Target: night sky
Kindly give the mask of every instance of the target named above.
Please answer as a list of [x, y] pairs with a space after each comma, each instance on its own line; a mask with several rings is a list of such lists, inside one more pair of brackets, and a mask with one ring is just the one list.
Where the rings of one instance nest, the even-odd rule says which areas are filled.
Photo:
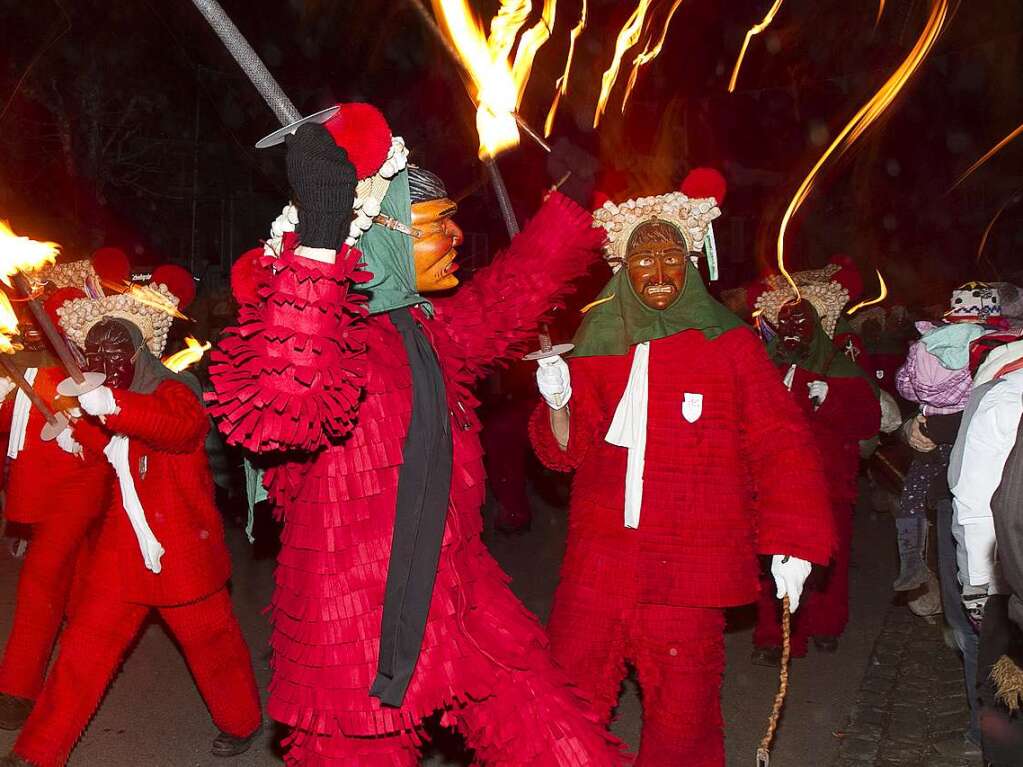
[[[258, 241], [288, 195], [281, 151], [256, 152], [252, 143], [277, 126], [272, 115], [188, 0], [42, 0], [27, 4], [3, 0], [4, 57], [0, 75], [0, 213], [21, 233], [62, 242], [74, 258], [102, 244], [122, 245], [141, 268], [167, 260], [187, 265], [214, 287], [235, 255]], [[770, 28], [751, 43], [735, 95], [725, 91], [745, 31], [765, 14], [771, 0], [684, 0], [675, 15], [661, 56], [644, 69], [624, 116], [620, 111], [627, 66], [596, 134], [589, 130], [601, 74], [610, 61], [615, 35], [634, 6], [633, 0], [590, 0], [591, 23], [580, 40], [575, 69], [553, 133], [595, 150], [602, 160], [601, 189], [614, 199], [669, 191], [695, 165], [722, 169], [731, 187], [717, 231], [724, 288], [735, 286], [771, 266], [780, 216], [802, 178], [853, 113], [873, 94], [910, 50], [923, 28], [932, 0], [889, 0], [877, 26], [878, 0], [786, 0]], [[968, 279], [1022, 279], [1023, 205], [1011, 201], [1023, 188], [1023, 136], [952, 192], [955, 179], [991, 146], [1023, 122], [1022, 52], [1023, 0], [972, 0], [960, 3], [928, 60], [886, 114], [840, 162], [830, 164], [791, 227], [787, 247], [790, 269], [816, 266], [843, 252], [856, 259], [871, 291], [875, 266], [891, 281], [894, 301], [914, 305], [945, 302], [948, 288]], [[457, 71], [405, 0], [270, 2], [224, 0], [224, 5], [301, 111], [309, 112], [337, 101], [367, 100], [379, 106], [412, 149], [414, 161], [442, 175], [461, 203], [460, 222], [473, 235], [478, 259], [507, 240], [491, 193], [481, 182], [473, 111]], [[539, 54], [521, 111], [532, 124], [542, 127], [582, 0], [561, 0], [551, 42]], [[543, 152], [527, 141], [500, 160], [521, 218], [535, 209], [547, 181]], [[1004, 204], [979, 264], [976, 251], [986, 226]], [[498, 2], [471, 1], [483, 19], [490, 19]], [[655, 15], [672, 3], [660, 0]]]

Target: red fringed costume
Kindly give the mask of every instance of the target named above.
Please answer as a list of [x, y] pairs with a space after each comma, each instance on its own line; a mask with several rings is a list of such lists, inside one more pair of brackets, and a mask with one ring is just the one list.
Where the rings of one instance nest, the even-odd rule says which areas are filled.
[[[146, 569], [116, 481], [111, 476], [103, 487], [111, 496], [94, 550], [82, 564], [82, 588], [73, 601], [57, 658], [37, 703], [14, 747], [15, 754], [39, 767], [63, 766], [149, 611], [156, 608], [180, 646], [216, 725], [226, 733], [243, 738], [258, 729], [262, 717], [249, 652], [234, 616], [226, 586], [230, 568], [220, 516], [213, 502], [213, 488], [203, 441], [210, 423], [195, 393], [177, 381], [163, 381], [151, 395], [119, 390], [113, 393], [121, 412], [106, 417], [105, 425], [78, 423], [73, 434], [98, 461], [107, 462], [102, 452], [113, 433], [129, 436], [129, 466], [150, 527], [165, 549], [160, 574]], [[66, 459], [82, 465], [78, 458], [65, 454]]]
[[[19, 577], [13, 624], [0, 665], [0, 692], [33, 701], [39, 695], [49, 660], [64, 613], [79, 555], [97, 521], [109, 504], [112, 472], [103, 454], [91, 454], [82, 459], [62, 451], [54, 441], [45, 442], [39, 437], [46, 420], [32, 407], [25, 428], [25, 446], [9, 464], [4, 514], [7, 521], [31, 526], [31, 541]], [[39, 368], [33, 386], [44, 401], [53, 407], [57, 384], [67, 376], [62, 367]], [[4, 401], [0, 414], [5, 452], [14, 410], [17, 389]]]
[[[881, 418], [878, 398], [864, 377], [828, 377], [797, 366], [791, 388], [792, 398], [808, 420], [826, 475], [831, 509], [837, 534], [837, 545], [832, 565], [810, 577], [800, 608], [792, 619], [791, 650], [794, 657], [805, 656], [809, 637], [840, 637], [848, 620], [848, 571], [853, 528], [853, 514], [858, 492], [859, 442], [877, 435]], [[756, 647], [781, 647], [780, 614], [771, 579], [764, 577], [758, 607], [758, 623], [753, 636]], [[828, 385], [827, 396], [816, 412], [807, 394], [809, 382], [823, 379]], [[781, 375], [786, 374], [789, 365], [778, 365]]]
[[[561, 449], [551, 431], [548, 407], [541, 402], [530, 423], [531, 436], [539, 458], [553, 470], [575, 471], [566, 555], [549, 625], [553, 654], [595, 698], [605, 722], [610, 717], [628, 661], [635, 665], [644, 693], [643, 738], [637, 764], [721, 767], [724, 763], [719, 691], [724, 664], [723, 608], [754, 602], [758, 593], [758, 555], [784, 553], [822, 564], [829, 559], [832, 535], [820, 469], [805, 426], [757, 339], [745, 328], [735, 328], [710, 341], [699, 330], [687, 330], [650, 342], [648, 420], [642, 513], [638, 529], [627, 529], [623, 523], [627, 450], [604, 440], [630, 374], [633, 355], [572, 358], [571, 430], [566, 451]], [[703, 393], [702, 415], [692, 424], [682, 417], [683, 392]]]
[[411, 412], [412, 380], [401, 337], [386, 315], [369, 315], [351, 285], [365, 280], [358, 251], [342, 248], [332, 265], [295, 255], [296, 239], [287, 234], [280, 259], [249, 255], [258, 264], [235, 292], [251, 298], [241, 308], [240, 327], [230, 330], [210, 366], [217, 399], [212, 409], [229, 441], [258, 452], [289, 451], [266, 479], [284, 526], [271, 611], [274, 672], [268, 706], [272, 717], [292, 727], [286, 757], [287, 764], [377, 767], [417, 765], [420, 720], [441, 709], [444, 723], [459, 727], [481, 763], [492, 765], [587, 766], [619, 764], [623, 760], [614, 742], [584, 713], [582, 701], [550, 659], [542, 628], [507, 589], [507, 578], [480, 542], [484, 477], [472, 385], [488, 368], [535, 345], [536, 322], [593, 261], [601, 239], [583, 210], [555, 193], [507, 250], [452, 297], [435, 301], [435, 319], [413, 309], [439, 359], [448, 398], [454, 462], [442, 549], [421, 653], [401, 707], [385, 707], [369, 693], [377, 668], [385, 584], [395, 519], [397, 483]]

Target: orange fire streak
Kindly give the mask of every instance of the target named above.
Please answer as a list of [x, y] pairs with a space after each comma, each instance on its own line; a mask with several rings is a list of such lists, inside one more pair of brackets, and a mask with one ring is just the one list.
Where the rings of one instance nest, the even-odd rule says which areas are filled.
[[568, 82], [577, 40], [586, 27], [588, 12], [588, 5], [587, 0], [583, 0], [580, 19], [577, 25], [571, 30], [569, 49], [563, 74], [555, 83], [555, 94], [545, 122], [544, 133], [545, 137], [549, 137], [552, 131], [554, 121], [561, 97], [568, 94]]
[[156, 309], [175, 318], [188, 320], [187, 315], [183, 314], [161, 293], [151, 287], [127, 282], [119, 283], [107, 280], [102, 280], [102, 285], [118, 293], [128, 293], [137, 301], [142, 304]]
[[593, 127], [598, 127], [601, 118], [606, 108], [607, 101], [618, 75], [624, 54], [639, 42], [645, 23], [646, 15], [652, 0], [639, 0], [638, 5], [620, 31], [616, 41], [614, 57], [609, 67], [603, 74], [600, 94], [595, 112]]
[[490, 157], [519, 144], [520, 136], [514, 115], [520, 104], [530, 76], [536, 53], [548, 40], [555, 22], [556, 0], [544, 0], [540, 21], [518, 36], [532, 9], [531, 0], [502, 0], [501, 7], [491, 23], [489, 37], [485, 37], [480, 25], [465, 0], [432, 0], [435, 12], [471, 79], [476, 92], [471, 95], [477, 105], [477, 128], [480, 138], [480, 158]]
[[880, 294], [876, 298], [859, 302], [847, 311], [847, 315], [852, 315], [857, 311], [868, 306], [880, 303], [886, 299], [888, 295], [888, 289], [880, 270], [876, 270], [880, 286]]
[[11, 286], [9, 278], [18, 272], [31, 272], [54, 262], [62, 246], [53, 242], [41, 242], [15, 234], [7, 221], [0, 219], [0, 280]]
[[621, 110], [623, 114], [638, 77], [640, 67], [645, 66], [659, 55], [663, 47], [670, 24], [676, 11], [681, 4], [683, 0], [675, 0], [666, 18], [660, 34], [655, 45], [651, 49], [649, 40], [644, 51], [635, 57], [633, 67], [624, 93]]
[[879, 24], [884, 12], [886, 3], [885, 0], [879, 0], [879, 5], [876, 17], [875, 23], [875, 27]]
[[883, 113], [899, 94], [927, 56], [942, 31], [948, 15], [949, 0], [933, 0], [931, 11], [921, 35], [905, 59], [871, 99], [856, 113], [814, 165], [795, 193], [783, 217], [777, 240], [777, 257], [779, 269], [794, 290], [796, 297], [800, 296], [799, 289], [784, 265], [784, 239], [790, 220], [808, 196], [821, 169], [832, 156], [841, 157]]
[[976, 262], [979, 264], [989, 236], [1000, 216], [1012, 205], [1020, 201], [1020, 190], [1017, 190], [1002, 204], [994, 215], [985, 229], [979, 244], [977, 253]]
[[12, 338], [18, 331], [18, 323], [17, 318], [10, 301], [5, 293], [0, 290], [0, 353], [9, 354], [13, 353], [18, 350], [18, 346], [14, 344]]
[[993, 147], [965, 171], [952, 186], [949, 191], [953, 190], [961, 184], [964, 180], [1023, 132], [1023, 124], [1021, 124]]
[[775, 0], [774, 4], [770, 8], [764, 18], [757, 24], [750, 28], [747, 32], [734, 67], [728, 88], [728, 93], [733, 93], [735, 89], [739, 72], [748, 47], [753, 37], [764, 31], [772, 22], [775, 16], [781, 7], [783, 0]]
[[211, 350], [211, 342], [201, 343], [195, 338], [191, 336], [184, 338], [187, 347], [167, 357], [162, 360], [164, 366], [176, 373], [180, 373], [201, 360], [205, 352]]

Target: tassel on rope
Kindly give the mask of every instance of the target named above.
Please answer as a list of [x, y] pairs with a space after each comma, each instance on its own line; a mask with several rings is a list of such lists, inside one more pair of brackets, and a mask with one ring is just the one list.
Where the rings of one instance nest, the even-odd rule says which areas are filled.
[[775, 697], [766, 732], [758, 747], [756, 754], [756, 767], [769, 767], [771, 745], [780, 717], [787, 692], [791, 643], [791, 613], [789, 596], [787, 594], [783, 599], [782, 607], [783, 611], [782, 620], [783, 643], [779, 679], [779, 687]]

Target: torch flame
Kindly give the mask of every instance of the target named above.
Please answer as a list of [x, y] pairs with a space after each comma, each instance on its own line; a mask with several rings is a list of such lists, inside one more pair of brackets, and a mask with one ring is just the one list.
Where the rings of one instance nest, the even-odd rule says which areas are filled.
[[205, 352], [211, 349], [211, 343], [209, 342], [202, 344], [195, 338], [190, 336], [185, 338], [186, 348], [183, 349], [167, 357], [162, 360], [165, 367], [176, 373], [182, 372], [201, 360]]
[[733, 93], [735, 89], [739, 72], [746, 52], [752, 38], [765, 30], [772, 22], [775, 16], [781, 7], [783, 0], [775, 0], [775, 1], [763, 19], [757, 24], [750, 28], [747, 32], [734, 67], [728, 88], [728, 93]]
[[663, 47], [670, 24], [676, 11], [681, 4], [683, 0], [674, 0], [656, 42], [653, 47], [650, 46], [651, 38], [643, 52], [637, 55], [633, 62], [633, 67], [624, 94], [621, 108], [623, 114], [638, 77], [640, 67], [645, 66], [659, 55]]
[[[485, 35], [465, 0], [433, 0], [434, 11], [444, 25], [476, 89], [473, 99], [477, 104], [477, 128], [480, 138], [480, 158], [494, 157], [499, 153], [518, 145], [520, 137], [514, 114], [521, 102], [536, 53], [548, 40], [555, 18], [556, 0], [545, 0], [540, 20], [522, 34], [516, 49], [515, 41], [519, 31], [526, 22], [532, 6], [530, 0], [502, 0], [500, 9], [492, 21], [489, 39]], [[514, 47], [514, 58], [509, 62]]]
[[928, 55], [944, 27], [948, 14], [949, 0], [933, 0], [930, 14], [919, 38], [905, 59], [871, 99], [855, 114], [812, 168], [795, 193], [782, 219], [777, 240], [777, 257], [779, 269], [789, 283], [798, 299], [800, 295], [798, 287], [784, 265], [784, 238], [790, 220], [808, 196], [821, 169], [832, 155], [840, 158], [883, 113], [901, 91]]
[[876, 271], [880, 286], [880, 293], [876, 298], [859, 302], [847, 311], [847, 315], [851, 315], [865, 307], [880, 303], [886, 299], [888, 294], [888, 289], [880, 269]]
[[642, 33], [651, 0], [639, 0], [638, 5], [620, 31], [616, 41], [614, 57], [609, 67], [603, 74], [601, 89], [594, 117], [593, 128], [598, 127], [601, 118], [606, 108], [606, 104], [618, 75], [622, 59], [625, 53], [638, 43]]
[[958, 179], [949, 191], [953, 190], [961, 184], [964, 180], [1023, 132], [1023, 124], [1021, 124], [993, 147], [965, 171]]
[[158, 310], [175, 318], [188, 320], [187, 315], [181, 313], [173, 303], [163, 294], [151, 287], [127, 282], [119, 283], [102, 279], [102, 285], [118, 293], [126, 293], [140, 303]]
[[9, 354], [14, 352], [19, 348], [12, 342], [12, 336], [18, 332], [18, 323], [17, 318], [9, 299], [6, 294], [0, 291], [0, 353]]
[[35, 241], [23, 236], [16, 235], [6, 220], [0, 220], [0, 280], [11, 286], [9, 278], [19, 272], [31, 272], [54, 262], [61, 248], [58, 243]]
[[555, 95], [545, 122], [544, 132], [545, 138], [550, 136], [558, 106], [562, 96], [567, 95], [569, 76], [574, 56], [576, 41], [586, 27], [588, 12], [588, 5], [587, 0], [583, 0], [579, 23], [571, 31], [569, 47], [563, 74], [555, 83]]

